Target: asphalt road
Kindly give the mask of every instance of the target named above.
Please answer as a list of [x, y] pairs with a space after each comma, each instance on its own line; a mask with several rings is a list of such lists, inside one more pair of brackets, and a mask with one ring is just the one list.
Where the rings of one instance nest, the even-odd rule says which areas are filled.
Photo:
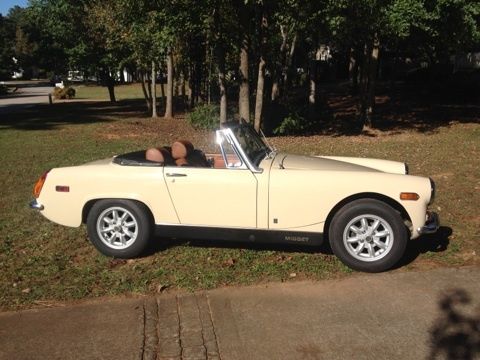
[[37, 104], [48, 104], [49, 102], [48, 94], [53, 91], [53, 87], [44, 82], [34, 81], [10, 81], [5, 83], [7, 86], [16, 86], [18, 90], [6, 96], [0, 96], [0, 114], [12, 112], [24, 109]]

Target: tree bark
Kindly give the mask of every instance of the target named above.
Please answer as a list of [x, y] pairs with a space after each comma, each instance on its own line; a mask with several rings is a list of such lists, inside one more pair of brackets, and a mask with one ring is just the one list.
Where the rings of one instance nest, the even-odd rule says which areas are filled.
[[373, 125], [373, 114], [375, 103], [375, 91], [377, 72], [378, 68], [379, 46], [379, 41], [377, 35], [375, 35], [371, 49], [368, 73], [368, 90], [366, 94], [366, 107], [365, 126], [371, 128]]
[[264, 58], [265, 57], [261, 56], [259, 61], [258, 74], [257, 84], [256, 99], [255, 109], [254, 126], [255, 130], [259, 133], [261, 126], [262, 115], [263, 103], [264, 92], [265, 74], [265, 67], [266, 63]]
[[241, 47], [240, 52], [240, 59], [239, 74], [240, 78], [239, 101], [239, 114], [240, 118], [248, 122], [250, 121], [249, 96], [249, 69], [248, 48], [249, 46], [247, 37], [243, 38]]
[[147, 79], [147, 85], [148, 95], [151, 102], [152, 99], [152, 92], [151, 81], [150, 77], [151, 79], [151, 74], [148, 74], [148, 72], [146, 77]]
[[254, 127], [257, 132], [259, 132], [261, 127], [263, 104], [264, 95], [265, 73], [265, 68], [266, 64], [265, 59], [265, 49], [267, 41], [266, 36], [266, 32], [268, 24], [267, 19], [263, 12], [260, 27], [261, 40], [260, 51], [260, 56], [258, 68], [257, 86], [256, 97], [255, 109], [254, 122]]
[[167, 84], [166, 99], [166, 103], [165, 118], [172, 118], [173, 116], [173, 55], [171, 51], [171, 49], [168, 53], [167, 58]]
[[190, 65], [189, 87], [190, 89], [189, 108], [192, 109], [195, 105], [195, 97], [196, 91], [195, 87], [196, 83], [195, 77], [196, 77], [195, 67], [195, 63], [193, 61]]
[[358, 84], [359, 64], [357, 58], [357, 52], [353, 49], [350, 50], [349, 65], [349, 78], [351, 83], [352, 89], [352, 93], [357, 95], [358, 91]]
[[277, 61], [274, 71], [272, 83], [271, 99], [272, 103], [276, 103], [280, 95], [280, 83], [279, 85], [280, 76], [284, 67], [284, 62], [286, 58], [286, 54], [285, 54], [287, 46], [287, 36], [284, 25], [280, 25], [280, 30], [282, 38], [282, 42], [280, 48], [280, 57], [279, 55], [280, 60]]
[[218, 79], [220, 94], [220, 124], [227, 123], [227, 96], [226, 92], [225, 69], [225, 51], [222, 44], [217, 46], [217, 57], [218, 75]]
[[283, 79], [284, 95], [290, 88], [291, 80], [291, 76], [290, 76], [293, 71], [292, 67], [293, 61], [293, 57], [296, 47], [297, 35], [296, 33], [292, 39], [292, 40], [289, 51], [287, 54], [287, 57], [285, 62], [285, 66], [283, 72]]
[[165, 101], [165, 91], [164, 87], [165, 85], [163, 79], [164, 74], [163, 74], [161, 65], [160, 67], [159, 65], [158, 71], [160, 80], [160, 95], [162, 99], [162, 101]]
[[112, 77], [108, 71], [107, 70], [106, 77], [106, 81], [110, 99], [110, 102], [115, 103], [116, 101], [115, 94], [114, 90], [115, 82], [114, 78]]
[[145, 76], [143, 71], [141, 71], [140, 75], [141, 81], [141, 85], [143, 94], [145, 98], [148, 111], [150, 112], [152, 108], [151, 98], [149, 98], [145, 85]]
[[321, 50], [319, 42], [315, 54], [315, 58], [310, 61], [310, 77], [309, 75], [310, 80], [309, 85], [310, 89], [308, 103], [309, 101], [309, 119], [311, 120], [315, 118], [316, 116], [318, 101], [319, 94], [318, 83], [318, 66], [321, 59]]
[[157, 101], [156, 82], [156, 66], [155, 61], [152, 61], [151, 70], [151, 75], [152, 79], [151, 83], [152, 91], [152, 118], [156, 118], [158, 117], [157, 112]]

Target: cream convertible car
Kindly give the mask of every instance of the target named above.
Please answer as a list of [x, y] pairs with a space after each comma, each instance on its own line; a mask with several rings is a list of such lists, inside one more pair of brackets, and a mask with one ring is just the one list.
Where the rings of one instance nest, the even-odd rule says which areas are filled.
[[175, 142], [171, 148], [155, 148], [126, 154], [73, 167], [55, 168], [44, 174], [35, 185], [34, 192], [35, 198], [30, 205], [52, 221], [67, 226], [77, 227], [86, 222], [90, 240], [99, 251], [108, 256], [127, 258], [138, 256], [146, 247], [154, 228], [165, 236], [199, 239], [203, 238], [255, 242], [270, 242], [319, 245], [324, 238], [328, 240], [334, 253], [350, 268], [370, 272], [383, 271], [393, 266], [403, 255], [409, 238], [415, 238], [422, 234], [435, 232], [438, 228], [438, 216], [426, 209], [433, 200], [435, 188], [432, 179], [408, 175], [407, 164], [383, 160], [324, 156], [301, 156], [278, 152], [270, 147], [249, 125], [232, 124], [216, 131], [217, 153], [205, 154], [187, 141]]

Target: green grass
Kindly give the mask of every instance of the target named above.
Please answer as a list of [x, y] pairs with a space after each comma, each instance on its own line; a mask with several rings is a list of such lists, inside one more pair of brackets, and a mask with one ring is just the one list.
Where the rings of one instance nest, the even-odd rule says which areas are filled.
[[[178, 240], [156, 239], [155, 249], [143, 258], [127, 261], [110, 259], [99, 254], [88, 241], [85, 227], [69, 228], [53, 224], [27, 207], [34, 182], [48, 168], [77, 164], [156, 144], [166, 144], [178, 136], [192, 138], [199, 144], [206, 133], [194, 131], [183, 119], [153, 121], [138, 113], [127, 116], [99, 117], [84, 118], [82, 104], [57, 104], [52, 113], [29, 123], [34, 113], [26, 114], [22, 121], [21, 115], [8, 123], [0, 123], [0, 262], [0, 307], [4, 309], [24, 308], [45, 301], [80, 299], [116, 294], [154, 292], [158, 287], [194, 289], [207, 289], [226, 285], [249, 284], [271, 281], [288, 281], [292, 279], [321, 279], [345, 276], [352, 273], [331, 254], [272, 247], [220, 247], [214, 242], [183, 242]], [[440, 213], [442, 225], [446, 227], [443, 233], [413, 241], [409, 248], [406, 262], [400, 271], [424, 268], [478, 263], [479, 235], [480, 174], [479, 169], [480, 149], [480, 126], [476, 124], [455, 124], [431, 133], [405, 132], [394, 135], [339, 137], [324, 136], [271, 138], [271, 142], [283, 150], [305, 154], [368, 156], [409, 162], [413, 174], [433, 177], [437, 183], [438, 195], [433, 208]], [[438, 248], [437, 243], [443, 243], [447, 248]], [[61, 122], [64, 117], [70, 121]]]
[[[107, 87], [100, 86], [94, 85], [78, 85], [74, 87], [76, 91], [75, 99], [94, 100], [109, 100], [109, 95]], [[140, 84], [136, 84], [120, 85], [115, 86], [115, 92], [116, 100], [139, 99], [143, 99], [144, 97]], [[161, 85], [157, 85], [157, 96], [160, 97], [161, 95]]]

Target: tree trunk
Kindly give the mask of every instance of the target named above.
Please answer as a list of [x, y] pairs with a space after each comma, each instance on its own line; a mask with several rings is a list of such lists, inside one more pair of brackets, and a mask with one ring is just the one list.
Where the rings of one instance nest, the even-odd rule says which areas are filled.
[[167, 56], [167, 82], [166, 103], [165, 118], [172, 118], [173, 116], [173, 55], [171, 51], [170, 50]]
[[357, 52], [353, 49], [350, 50], [349, 67], [349, 78], [351, 83], [352, 89], [352, 93], [357, 95], [358, 91], [358, 82], [359, 68], [359, 64], [357, 58]]
[[379, 46], [379, 42], [376, 34], [371, 48], [369, 65], [368, 74], [368, 87], [366, 95], [366, 107], [365, 126], [371, 128], [373, 125], [373, 112], [375, 104], [375, 91], [377, 72], [378, 68]]
[[227, 122], [227, 96], [226, 92], [225, 69], [225, 51], [222, 44], [217, 46], [217, 57], [218, 75], [218, 79], [220, 94], [220, 124]]
[[107, 72], [106, 75], [106, 81], [110, 99], [110, 102], [115, 103], [116, 101], [115, 94], [114, 90], [115, 82], [114, 78], [111, 76], [109, 72]]
[[147, 79], [147, 83], [148, 87], [147, 85], [148, 95], [151, 102], [152, 99], [152, 92], [151, 81], [150, 77], [151, 79], [151, 74], [148, 74], [148, 72], [146, 77]]
[[285, 54], [287, 46], [287, 36], [284, 25], [280, 25], [280, 30], [282, 38], [282, 42], [280, 48], [280, 60], [278, 60], [275, 67], [273, 76], [272, 83], [271, 99], [272, 103], [276, 103], [280, 95], [280, 86], [279, 84], [280, 76], [284, 67], [284, 62], [286, 58], [286, 54]]
[[283, 82], [284, 94], [290, 89], [291, 79], [291, 75], [293, 71], [292, 66], [293, 60], [293, 56], [295, 52], [297, 38], [297, 34], [295, 34], [292, 40], [289, 51], [287, 54], [287, 57], [285, 62], [285, 66], [283, 72]]
[[369, 66], [371, 49], [370, 44], [365, 44], [362, 55], [361, 62], [359, 65], [359, 93], [358, 112], [357, 110], [359, 120], [363, 126], [366, 120], [366, 95], [368, 88], [368, 70]]
[[261, 125], [262, 116], [263, 102], [264, 93], [265, 71], [265, 66], [266, 64], [263, 56], [260, 57], [258, 71], [257, 88], [256, 95], [255, 114], [254, 123], [254, 127], [257, 132], [259, 132]]
[[145, 76], [143, 71], [142, 70], [140, 74], [141, 80], [141, 85], [143, 94], [145, 98], [148, 111], [149, 112], [151, 111], [152, 107], [151, 98], [149, 98], [145, 85]]
[[239, 74], [240, 78], [239, 101], [239, 114], [240, 118], [248, 122], [250, 121], [249, 96], [249, 76], [248, 71], [249, 67], [248, 50], [248, 39], [245, 37], [243, 38], [240, 53], [240, 59]]
[[[261, 127], [263, 104], [264, 95], [265, 73], [265, 68], [266, 64], [265, 59], [265, 50], [267, 41], [266, 36], [266, 32], [268, 24], [267, 22], [267, 18], [263, 12], [260, 27], [260, 34], [261, 39], [260, 50], [260, 58], [258, 68], [257, 86], [256, 97], [255, 109], [254, 122], [254, 127], [257, 132], [259, 132]], [[262, 7], [262, 13], [264, 10]]]
[[190, 97], [189, 108], [192, 110], [195, 104], [195, 92], [196, 94], [195, 85], [196, 81], [195, 80], [195, 63], [192, 62], [190, 65], [189, 87], [190, 89]]
[[108, 86], [107, 84], [110, 100], [110, 102], [115, 103], [116, 101], [114, 89], [114, 85], [113, 82], [109, 82]]
[[159, 76], [160, 80], [161, 78], [160, 85], [160, 94], [162, 98], [162, 101], [165, 101], [165, 92], [164, 87], [165, 85], [163, 79], [163, 75], [161, 66], [160, 65], [158, 70]]
[[151, 83], [152, 91], [152, 118], [156, 118], [158, 117], [157, 112], [157, 101], [156, 82], [156, 66], [155, 61], [152, 61], [151, 70], [151, 75], [152, 79]]
[[318, 98], [319, 89], [318, 88], [318, 64], [321, 58], [321, 52], [320, 45], [319, 43], [315, 55], [315, 59], [310, 60], [310, 79], [309, 104], [309, 119], [311, 120], [316, 117]]

